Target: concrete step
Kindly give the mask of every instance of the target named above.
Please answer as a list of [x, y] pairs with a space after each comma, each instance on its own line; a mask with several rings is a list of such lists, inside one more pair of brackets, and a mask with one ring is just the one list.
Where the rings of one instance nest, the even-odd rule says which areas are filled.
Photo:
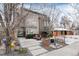
[[49, 51], [43, 48], [39, 49], [30, 51], [33, 56], [37, 56], [44, 53], [48, 52]]
[[37, 45], [37, 46], [28, 47], [28, 48], [31, 52], [31, 50], [41, 49], [42, 47]]

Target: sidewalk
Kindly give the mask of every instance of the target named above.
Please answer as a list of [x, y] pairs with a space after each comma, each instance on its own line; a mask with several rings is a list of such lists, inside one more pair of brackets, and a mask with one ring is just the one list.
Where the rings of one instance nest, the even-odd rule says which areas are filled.
[[73, 43], [65, 47], [52, 51], [49, 52], [41, 55], [39, 56], [78, 56], [79, 54], [79, 41], [74, 43]]

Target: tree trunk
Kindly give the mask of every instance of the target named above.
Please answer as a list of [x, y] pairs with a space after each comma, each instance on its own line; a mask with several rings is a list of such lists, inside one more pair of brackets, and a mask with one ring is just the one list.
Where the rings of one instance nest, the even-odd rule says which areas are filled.
[[6, 54], [12, 53], [11, 52], [11, 48], [10, 47], [11, 41], [10, 34], [8, 29], [6, 29]]
[[[12, 52], [11, 47], [11, 45], [12, 41], [17, 40], [16, 36], [16, 32], [13, 30], [12, 30], [8, 29], [10, 30], [6, 29], [6, 40], [7, 38], [6, 45], [6, 54], [8, 54]], [[14, 48], [15, 48], [15, 47], [14, 46]]]

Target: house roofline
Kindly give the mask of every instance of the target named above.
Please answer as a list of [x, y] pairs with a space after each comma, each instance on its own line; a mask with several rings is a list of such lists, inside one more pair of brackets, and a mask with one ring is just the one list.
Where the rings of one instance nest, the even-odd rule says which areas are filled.
[[47, 17], [47, 15], [34, 11], [29, 9], [23, 8], [26, 12], [27, 11], [37, 14], [42, 15]]

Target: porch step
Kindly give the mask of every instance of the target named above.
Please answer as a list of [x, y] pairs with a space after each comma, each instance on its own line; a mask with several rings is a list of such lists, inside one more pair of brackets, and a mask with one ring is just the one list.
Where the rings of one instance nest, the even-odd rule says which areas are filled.
[[37, 56], [41, 54], [43, 54], [49, 51], [43, 48], [39, 49], [30, 51], [33, 56]]
[[41, 49], [42, 47], [37, 45], [37, 46], [28, 47], [28, 48], [31, 52], [31, 50]]

